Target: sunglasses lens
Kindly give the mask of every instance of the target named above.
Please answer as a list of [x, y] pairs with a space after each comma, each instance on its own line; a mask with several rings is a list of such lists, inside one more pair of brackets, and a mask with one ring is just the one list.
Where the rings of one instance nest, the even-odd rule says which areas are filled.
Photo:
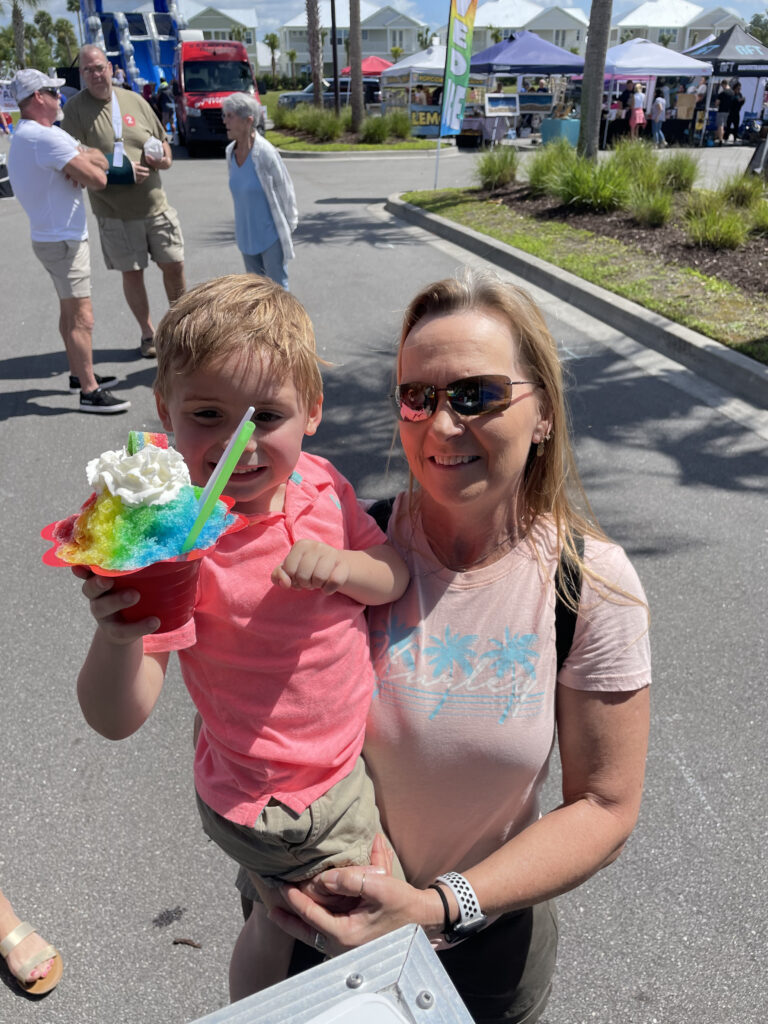
[[431, 386], [417, 383], [398, 385], [395, 393], [401, 419], [410, 422], [422, 421], [428, 418], [432, 413], [434, 392]]
[[465, 379], [454, 383], [447, 388], [448, 396], [452, 406], [457, 413], [466, 416], [478, 415], [506, 407], [509, 403], [509, 382], [504, 378], [478, 376]]

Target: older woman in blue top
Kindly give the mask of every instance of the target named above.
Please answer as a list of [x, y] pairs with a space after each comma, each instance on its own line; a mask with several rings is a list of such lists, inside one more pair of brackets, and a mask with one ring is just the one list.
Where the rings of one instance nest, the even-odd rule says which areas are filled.
[[258, 102], [249, 94], [237, 93], [226, 97], [222, 103], [222, 115], [230, 142], [226, 150], [230, 189], [234, 203], [236, 242], [242, 254], [246, 271], [268, 277], [288, 290], [287, 262], [294, 256], [291, 234], [298, 224], [298, 215], [292, 182], [276, 149], [256, 131], [260, 111]]

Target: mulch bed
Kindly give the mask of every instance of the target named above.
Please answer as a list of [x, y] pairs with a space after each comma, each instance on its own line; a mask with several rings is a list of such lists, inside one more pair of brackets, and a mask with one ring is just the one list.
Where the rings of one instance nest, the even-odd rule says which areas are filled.
[[660, 228], [646, 228], [638, 226], [624, 210], [608, 213], [578, 212], [560, 202], [557, 198], [532, 196], [526, 184], [516, 184], [487, 194], [490, 200], [502, 203], [518, 214], [536, 219], [563, 222], [572, 227], [590, 231], [597, 235], [609, 237], [656, 257], [661, 261], [690, 267], [704, 274], [735, 285], [747, 292], [764, 296], [768, 291], [768, 238], [756, 237], [735, 250], [713, 249], [690, 245], [682, 228], [672, 221]]

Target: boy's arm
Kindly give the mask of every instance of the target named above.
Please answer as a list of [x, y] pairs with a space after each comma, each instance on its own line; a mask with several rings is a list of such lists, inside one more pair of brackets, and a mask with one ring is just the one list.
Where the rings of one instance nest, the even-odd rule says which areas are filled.
[[117, 620], [116, 614], [120, 609], [136, 603], [139, 595], [134, 591], [112, 592], [110, 579], [92, 575], [83, 567], [76, 567], [75, 574], [85, 580], [82, 591], [91, 604], [91, 613], [99, 624], [77, 682], [78, 699], [85, 719], [94, 730], [109, 739], [118, 740], [134, 734], [149, 716], [160, 694], [168, 661], [168, 653], [144, 654], [142, 636], [153, 631], [160, 623], [154, 618], [128, 624]]
[[403, 594], [409, 582], [409, 573], [404, 561], [388, 543], [358, 551], [338, 549], [317, 541], [301, 540], [294, 545], [283, 563], [272, 572], [272, 582], [287, 588], [304, 589], [320, 589], [329, 594], [338, 592], [362, 604], [371, 605], [385, 604], [395, 600]]

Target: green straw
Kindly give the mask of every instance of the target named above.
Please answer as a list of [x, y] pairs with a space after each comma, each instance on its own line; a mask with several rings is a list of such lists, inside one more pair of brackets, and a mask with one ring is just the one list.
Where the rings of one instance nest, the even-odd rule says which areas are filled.
[[254, 430], [255, 426], [251, 419], [254, 413], [254, 407], [249, 407], [224, 451], [199, 499], [199, 512], [192, 527], [183, 544], [182, 554], [190, 551], [211, 514]]

